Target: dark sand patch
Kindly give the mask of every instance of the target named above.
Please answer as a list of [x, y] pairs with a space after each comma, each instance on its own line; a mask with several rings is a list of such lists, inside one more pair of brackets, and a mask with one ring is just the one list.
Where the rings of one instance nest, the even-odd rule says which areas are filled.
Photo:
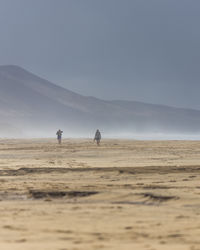
[[50, 197], [51, 198], [60, 198], [65, 197], [72, 198], [85, 197], [97, 194], [99, 192], [93, 191], [51, 191], [33, 190], [29, 190], [29, 194], [35, 199], [41, 199]]

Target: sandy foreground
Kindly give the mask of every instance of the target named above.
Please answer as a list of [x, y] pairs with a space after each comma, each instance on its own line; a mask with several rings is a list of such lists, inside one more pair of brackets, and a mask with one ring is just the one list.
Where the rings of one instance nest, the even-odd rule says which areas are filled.
[[200, 250], [200, 141], [162, 141], [106, 140], [98, 147], [90, 140], [66, 139], [60, 147], [54, 139], [14, 140], [6, 140], [0, 139], [0, 249], [25, 250], [72, 250], [111, 249], [116, 250], [120, 249], [175, 250]]

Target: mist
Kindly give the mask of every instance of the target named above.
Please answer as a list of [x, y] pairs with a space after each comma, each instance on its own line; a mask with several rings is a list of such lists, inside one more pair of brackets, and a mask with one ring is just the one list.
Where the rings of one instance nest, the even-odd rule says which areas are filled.
[[10, 126], [7, 124], [0, 124], [0, 139], [20, 139], [43, 138], [48, 138], [55, 139], [55, 143], [57, 143], [57, 138], [56, 133], [60, 128], [63, 132], [62, 138], [65, 139], [79, 138], [91, 140], [91, 143], [93, 143], [94, 136], [97, 128], [101, 133], [102, 137], [102, 141], [109, 139], [114, 139], [137, 140], [200, 140], [200, 131], [194, 132], [190, 132], [186, 131], [181, 132], [174, 130], [164, 130], [157, 127], [141, 129], [135, 128], [129, 129], [124, 126], [118, 128], [113, 129], [113, 127], [103, 126], [91, 126], [82, 128], [73, 126], [71, 127], [63, 124], [59, 126], [58, 124], [54, 124], [42, 126], [30, 126], [20, 124], [20, 126], [16, 127]]

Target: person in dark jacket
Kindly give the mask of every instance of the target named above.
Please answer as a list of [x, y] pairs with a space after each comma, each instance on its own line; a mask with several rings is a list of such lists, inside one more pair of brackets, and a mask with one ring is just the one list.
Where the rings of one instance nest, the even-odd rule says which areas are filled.
[[62, 136], [63, 131], [62, 131], [59, 129], [56, 134], [57, 136], [58, 143], [61, 144]]
[[95, 134], [94, 141], [96, 141], [98, 146], [100, 145], [101, 135], [100, 131], [97, 129]]

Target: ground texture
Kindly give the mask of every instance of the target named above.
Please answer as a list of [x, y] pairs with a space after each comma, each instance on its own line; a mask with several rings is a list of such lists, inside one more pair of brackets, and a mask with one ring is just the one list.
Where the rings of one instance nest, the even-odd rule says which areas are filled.
[[31, 140], [0, 140], [0, 249], [25, 250], [75, 250], [110, 249], [117, 250], [121, 249], [152, 250], [200, 250], [200, 141], [162, 141], [104, 140], [99, 148], [91, 140], [64, 140], [62, 145], [57, 145], [55, 140], [48, 139], [42, 140], [35, 139]]

